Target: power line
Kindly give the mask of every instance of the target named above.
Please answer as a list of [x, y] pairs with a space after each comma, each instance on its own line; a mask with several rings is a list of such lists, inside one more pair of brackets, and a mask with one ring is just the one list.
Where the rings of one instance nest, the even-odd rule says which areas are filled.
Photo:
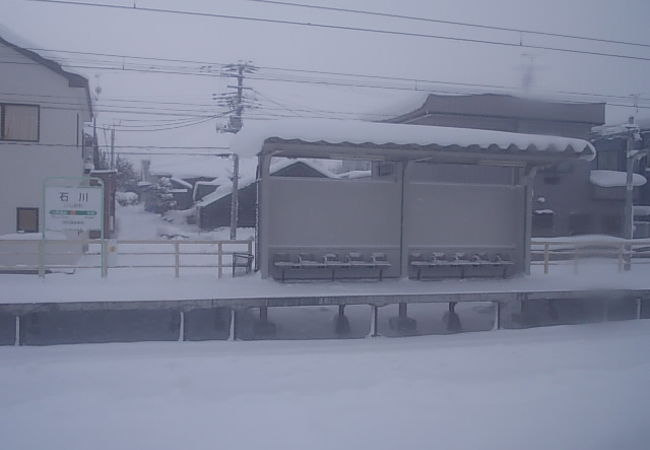
[[[351, 77], [400, 82], [412, 84], [414, 87], [391, 88], [395, 90], [459, 93], [466, 94], [466, 92], [448, 91], [433, 88], [421, 89], [421, 85], [448, 85], [463, 88], [497, 89], [516, 92], [517, 88], [503, 85], [457, 82], [379, 75], [303, 69], [261, 66], [260, 69], [266, 70], [326, 75], [338, 77]], [[68, 67], [87, 69], [122, 71], [134, 71], [132, 72], [214, 77], [213, 73], [197, 72], [191, 72], [176, 70], [167, 70], [163, 68], [153, 69], [141, 69], [131, 68], [124, 65], [116, 67], [92, 66], [75, 66], [68, 63]], [[547, 92], [582, 97], [628, 99], [628, 96], [561, 90]], [[313, 84], [353, 87], [377, 88], [373, 85], [329, 80], [331, 81], [313, 81]], [[297, 83], [309, 83], [310, 81], [290, 79], [270, 76], [263, 77], [258, 76], [250, 78], [266, 81]], [[169, 61], [183, 61], [210, 66], [221, 64], [212, 62], [169, 59]], [[139, 58], [161, 60], [166, 59], [121, 55], [126, 58], [134, 59]], [[29, 49], [50, 52], [62, 52], [61, 50], [41, 49]], [[25, 62], [17, 64], [36, 64], [38, 63]], [[78, 52], [84, 54], [93, 54], [89, 52]], [[103, 52], [96, 55], [105, 55]], [[113, 55], [119, 57], [120, 55]]]
[[540, 45], [526, 44], [521, 41], [516, 43], [508, 42], [458, 37], [440, 34], [433, 34], [351, 26], [290, 20], [246, 16], [171, 9], [135, 6], [115, 5], [101, 3], [79, 2], [64, 0], [27, 0], [33, 2], [92, 7], [171, 14], [222, 19], [286, 25], [314, 28], [371, 33], [377, 34], [423, 38], [497, 46], [524, 48], [596, 56], [643, 61], [650, 61], [650, 57], [645, 57], [595, 51], [590, 51]]
[[[115, 145], [114, 148], [119, 149], [145, 149], [162, 150], [166, 149], [177, 150], [185, 149], [192, 150], [228, 150], [231, 148], [227, 146], [169, 146], [147, 145]], [[57, 143], [53, 144], [47, 143], [17, 142], [0, 142], [0, 145], [9, 145], [14, 146], [18, 145], [23, 146], [57, 147], [81, 148], [81, 144], [69, 144]], [[109, 148], [110, 144], [105, 144], [103, 145], [98, 145], [98, 147]]]
[[191, 153], [193, 152], [185, 153], [186, 152], [180, 153], [176, 153], [154, 152], [116, 152], [117, 155], [123, 155], [129, 156], [127, 155], [138, 156], [207, 156], [222, 157], [222, 154], [210, 153]]
[[474, 28], [511, 32], [523, 34], [562, 38], [613, 44], [634, 46], [650, 48], [650, 44], [635, 42], [567, 34], [547, 32], [536, 30], [498, 26], [447, 20], [429, 18], [376, 11], [305, 4], [272, 0], [245, 0], [247, 1], [265, 4], [330, 11], [384, 17], [401, 19], [424, 22], [460, 26]]
[[[467, 94], [467, 91], [447, 90], [436, 88], [409, 87], [385, 86], [343, 81], [333, 81], [306, 79], [293, 79], [269, 76], [249, 76], [250, 79], [265, 81], [276, 82], [304, 84], [310, 84], [324, 86], [350, 87], [415, 92], [457, 94]], [[613, 95], [593, 93], [586, 93], [574, 91], [550, 91], [547, 93], [552, 93], [583, 97], [592, 97], [602, 99], [612, 98], [621, 99], [625, 99], [630, 97]], [[206, 74], [197, 74], [182, 72], [171, 72], [159, 70], [154, 71], [125, 68], [119, 68], [111, 69], [100, 67], [86, 67], [81, 68], [93, 68], [103, 70], [131, 71], [151, 73], [171, 73], [185, 75], [194, 75], [209, 76]], [[503, 85], [491, 85], [493, 89], [503, 90], [507, 92], [514, 92], [516, 88]], [[425, 83], [438, 84], [446, 83], [429, 80], [418, 80], [404, 79], [404, 81], [413, 81], [416, 85]], [[489, 86], [480, 84], [446, 82], [449, 84], [455, 84], [462, 85], [466, 87], [475, 86], [478, 88]], [[633, 108], [637, 106], [631, 104], [629, 105], [617, 105]], [[166, 114], [169, 115], [182, 116], [187, 114]], [[116, 112], [114, 111], [103, 111], [106, 112]], [[643, 100], [649, 100], [644, 97]]]

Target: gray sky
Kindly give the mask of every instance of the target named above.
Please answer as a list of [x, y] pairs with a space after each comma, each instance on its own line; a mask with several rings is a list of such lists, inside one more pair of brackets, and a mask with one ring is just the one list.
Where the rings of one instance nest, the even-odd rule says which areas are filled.
[[[401, 36], [395, 36], [145, 12], [38, 3], [25, 0], [2, 0], [0, 23], [42, 48], [220, 62], [250, 60], [257, 65], [386, 75], [457, 82], [520, 86], [528, 54], [535, 57], [534, 85], [535, 89], [589, 92], [626, 96], [638, 93], [650, 99], [650, 62], [515, 48], [510, 48]], [[531, 1], [515, 0], [399, 0], [300, 0], [307, 3], [390, 12], [409, 15], [650, 43], [647, 33], [650, 1], [560, 0]], [[393, 104], [413, 103], [413, 92], [251, 80], [247, 84], [259, 91], [258, 101], [268, 109], [253, 112], [257, 119], [279, 115], [310, 115], [350, 117], [341, 113], [390, 112]], [[224, 92], [229, 81], [216, 76], [181, 76], [76, 68], [102, 89], [98, 104], [100, 110], [140, 104], [117, 102], [124, 99], [189, 103], [181, 107], [148, 103], [148, 107], [186, 109], [188, 114], [216, 114], [219, 110], [211, 99], [212, 93]], [[512, 33], [476, 30], [460, 27], [261, 4], [244, 0], [137, 0], [137, 5], [359, 26], [517, 42], [520, 36]], [[215, 145], [227, 143], [231, 136], [214, 133], [214, 120], [204, 124], [174, 130], [151, 132], [118, 132], [118, 143], [125, 145]], [[523, 42], [595, 51], [620, 53], [650, 57], [650, 49], [537, 37], [526, 35]], [[99, 112], [99, 123], [160, 127], [180, 118]], [[608, 106], [608, 122], [622, 122], [629, 114], [650, 117], [650, 111]], [[98, 57], [69, 56], [73, 64], [96, 63]], [[133, 5], [133, 0], [101, 0], [106, 3]], [[334, 112], [315, 114], [314, 109]]]

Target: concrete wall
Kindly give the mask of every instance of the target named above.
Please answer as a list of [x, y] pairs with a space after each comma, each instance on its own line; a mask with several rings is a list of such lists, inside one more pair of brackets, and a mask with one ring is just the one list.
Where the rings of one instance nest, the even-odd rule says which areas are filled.
[[[16, 232], [16, 207], [38, 207], [40, 214], [39, 226], [43, 226], [42, 205], [42, 184], [46, 177], [70, 177], [81, 176], [83, 171], [82, 148], [82, 138], [83, 122], [91, 120], [87, 104], [86, 91], [82, 88], [71, 88], [67, 78], [43, 66], [0, 43], [0, 59], [19, 62], [24, 64], [7, 64], [2, 66], [2, 76], [0, 76], [0, 103], [40, 105], [40, 141], [35, 143], [0, 141], [0, 235]], [[60, 147], [51, 144], [64, 145]]]

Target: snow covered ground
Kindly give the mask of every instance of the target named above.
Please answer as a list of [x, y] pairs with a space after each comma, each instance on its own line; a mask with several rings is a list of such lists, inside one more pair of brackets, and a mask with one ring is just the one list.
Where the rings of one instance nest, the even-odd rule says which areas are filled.
[[428, 337], [342, 341], [152, 343], [0, 348], [0, 434], [3, 448], [15, 450], [43, 448], [74, 450], [259, 449], [414, 449], [643, 450], [650, 445], [650, 391], [647, 384], [650, 377], [650, 321]]
[[650, 289], [650, 264], [633, 265], [631, 272], [618, 273], [615, 262], [607, 261], [581, 262], [578, 275], [574, 274], [573, 264], [552, 266], [549, 274], [544, 274], [542, 266], [533, 266], [533, 273], [529, 276], [520, 276], [509, 279], [479, 279], [428, 281], [400, 280], [335, 282], [283, 283], [268, 279], [263, 281], [258, 274], [230, 278], [227, 269], [225, 278], [219, 280], [216, 276], [216, 269], [182, 269], [180, 278], [174, 278], [173, 268], [157, 269], [110, 269], [107, 278], [101, 278], [99, 269], [78, 270], [75, 274], [53, 273], [41, 279], [34, 275], [0, 275], [0, 303], [62, 302], [73, 301], [116, 301], [194, 299], [338, 295], [376, 295], [472, 292], [481, 293], [497, 292], [617, 289]]

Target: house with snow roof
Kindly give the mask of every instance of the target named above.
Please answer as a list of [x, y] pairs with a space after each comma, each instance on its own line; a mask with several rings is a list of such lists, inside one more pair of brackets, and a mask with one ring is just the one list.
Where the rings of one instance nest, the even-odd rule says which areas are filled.
[[[618, 125], [606, 125], [594, 128], [590, 138], [597, 151], [597, 157], [593, 163], [593, 169], [591, 173], [592, 184], [601, 188], [600, 195], [609, 194], [624, 199], [626, 180], [626, 158], [629, 134], [628, 124]], [[635, 187], [634, 203], [635, 227], [634, 234], [638, 237], [650, 237], [650, 186], [646, 178], [650, 169], [648, 158], [643, 156], [634, 166], [633, 183]], [[650, 149], [650, 119], [642, 119], [633, 124], [635, 131], [632, 143], [632, 150]]]
[[[43, 222], [42, 200], [43, 182], [48, 177], [79, 177], [83, 175], [84, 161], [83, 125], [92, 119], [93, 109], [88, 80], [82, 76], [65, 70], [56, 62], [30, 49], [35, 47], [0, 26], [0, 58], [2, 65], [0, 80], [0, 176], [3, 187], [0, 191], [0, 235], [37, 233], [42, 230]], [[66, 99], [64, 105], [57, 99]]]
[[[211, 193], [206, 195], [196, 203], [197, 224], [203, 229], [207, 230], [230, 225], [230, 217], [232, 197], [232, 180], [214, 180], [218, 187]], [[238, 202], [238, 227], [256, 227], [258, 197], [257, 188], [257, 177], [255, 173], [240, 175]], [[337, 175], [315, 162], [307, 159], [287, 159], [272, 165], [271, 170], [271, 176], [313, 178], [337, 178]], [[297, 196], [301, 194], [296, 191]]]
[[[386, 121], [392, 123], [468, 128], [587, 139], [593, 138], [592, 129], [605, 123], [605, 103], [577, 103], [546, 101], [499, 94], [461, 95], [439, 95], [429, 94], [405, 106], [403, 112]], [[533, 236], [560, 236], [582, 234], [601, 234], [622, 235], [623, 229], [625, 169], [624, 152], [613, 165], [609, 152], [592, 161], [580, 160], [569, 160], [551, 166], [539, 168], [534, 182]], [[645, 178], [640, 174], [635, 179], [636, 186], [645, 185]], [[455, 176], [460, 180], [466, 179], [466, 174], [458, 172]], [[598, 152], [607, 148], [602, 142], [597, 147]]]

